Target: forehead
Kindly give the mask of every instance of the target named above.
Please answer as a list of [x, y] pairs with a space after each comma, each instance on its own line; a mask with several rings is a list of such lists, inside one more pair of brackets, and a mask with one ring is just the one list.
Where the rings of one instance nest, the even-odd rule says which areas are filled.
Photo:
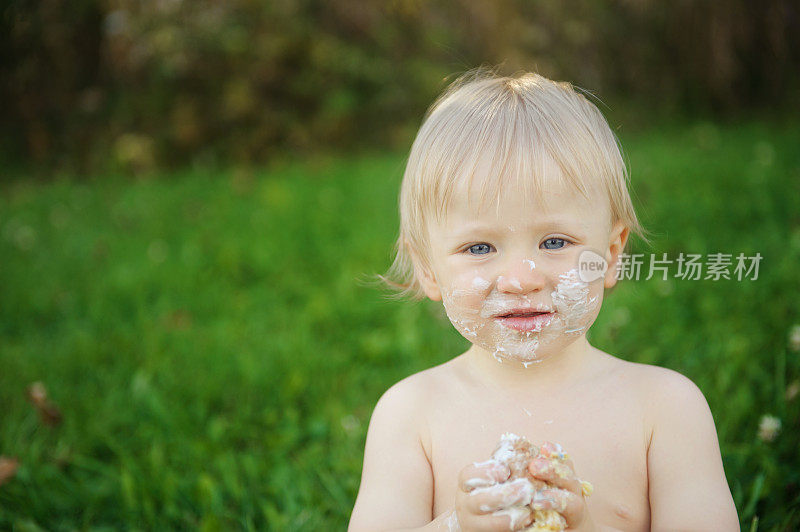
[[610, 204], [605, 194], [597, 187], [581, 191], [565, 179], [558, 164], [548, 157], [543, 160], [543, 165], [537, 176], [519, 174], [492, 179], [489, 172], [476, 172], [468, 178], [459, 179], [446, 205], [440, 225], [450, 229], [474, 222], [485, 224], [513, 226], [533, 225], [549, 221], [558, 221], [576, 223], [585, 226], [599, 225], [603, 226], [610, 223]]

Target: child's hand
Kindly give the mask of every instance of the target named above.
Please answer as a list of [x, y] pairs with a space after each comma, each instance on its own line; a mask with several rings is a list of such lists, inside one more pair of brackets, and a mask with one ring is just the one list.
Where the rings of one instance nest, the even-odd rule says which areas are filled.
[[532, 521], [532, 512], [529, 506], [535, 491], [530, 481], [524, 478], [507, 481], [510, 475], [509, 468], [493, 459], [485, 462], [470, 465], [461, 470], [459, 477], [459, 488], [456, 493], [455, 512], [461, 532], [482, 531], [500, 531], [519, 530], [526, 527]]
[[540, 449], [540, 455], [532, 460], [528, 467], [529, 473], [535, 478], [549, 483], [554, 488], [544, 488], [537, 490], [532, 499], [531, 507], [535, 510], [556, 510], [564, 517], [567, 523], [567, 528], [577, 528], [589, 517], [584, 497], [591, 494], [592, 488], [590, 484], [577, 478], [575, 474], [572, 462], [563, 451], [560, 445], [549, 442], [545, 442]]

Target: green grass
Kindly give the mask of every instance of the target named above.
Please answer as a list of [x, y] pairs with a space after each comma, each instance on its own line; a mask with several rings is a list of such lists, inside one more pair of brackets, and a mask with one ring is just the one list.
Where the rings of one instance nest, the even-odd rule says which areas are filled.
[[[403, 377], [451, 358], [467, 346], [436, 305], [391, 302], [356, 279], [388, 268], [397, 227], [396, 196], [403, 169], [402, 153], [286, 163], [259, 171], [229, 171], [217, 176], [195, 170], [138, 182], [104, 177], [81, 181], [6, 183], [0, 190], [0, 454], [20, 459], [18, 474], [0, 488], [0, 528], [66, 530], [197, 528], [205, 529], [337, 530], [345, 528], [358, 486], [365, 434], [372, 408], [383, 391]], [[643, 281], [622, 283], [610, 296], [589, 336], [594, 344], [625, 359], [666, 366], [690, 376], [705, 393], [716, 419], [727, 476], [745, 529], [786, 530], [800, 527], [800, 398], [787, 399], [785, 389], [800, 377], [800, 354], [787, 346], [790, 327], [800, 322], [800, 126], [751, 123], [738, 126], [691, 125], [644, 132], [622, 140], [631, 162], [636, 204], [645, 225], [656, 234], [651, 249], [634, 242], [636, 252], [763, 254], [758, 281]], [[42, 380], [64, 417], [58, 427], [43, 426], [25, 395], [26, 385]], [[764, 413], [780, 417], [783, 429], [772, 443], [757, 438], [759, 420]]]

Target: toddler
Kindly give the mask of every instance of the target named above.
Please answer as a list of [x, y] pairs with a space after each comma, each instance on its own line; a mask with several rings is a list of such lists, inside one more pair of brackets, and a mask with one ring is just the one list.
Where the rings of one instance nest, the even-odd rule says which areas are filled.
[[[458, 78], [430, 108], [411, 149], [400, 193], [401, 224], [396, 258], [385, 280], [407, 295], [441, 301], [452, 324], [472, 346], [445, 364], [417, 373], [392, 386], [376, 404], [368, 429], [361, 485], [349, 525], [350, 532], [400, 530], [487, 531], [536, 529], [707, 530], [739, 530], [737, 514], [724, 473], [713, 418], [701, 391], [687, 378], [668, 369], [623, 361], [590, 345], [585, 334], [598, 315], [605, 292], [616, 284], [616, 264], [631, 231], [644, 237], [627, 190], [627, 172], [615, 137], [599, 110], [568, 84], [555, 82], [531, 73], [506, 78], [480, 68]], [[524, 443], [526, 452], [511, 460], [496, 459], [511, 442]], [[556, 516], [545, 524], [536, 517]]]

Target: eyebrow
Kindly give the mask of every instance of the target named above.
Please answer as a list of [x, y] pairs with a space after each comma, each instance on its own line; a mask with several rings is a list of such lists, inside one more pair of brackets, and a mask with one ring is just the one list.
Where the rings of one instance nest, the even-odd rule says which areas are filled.
[[[500, 232], [504, 232], [510, 226], [514, 227], [515, 231], [520, 230], [551, 229], [558, 229], [573, 222], [562, 218], [553, 218], [551, 219], [546, 219], [534, 225], [527, 225], [523, 227], [517, 227], [512, 224], [507, 224], [500, 230], [495, 226], [488, 226], [484, 224], [474, 222], [463, 225], [448, 235], [449, 237], [456, 238], [462, 237], [465, 238], [474, 233], [496, 234]], [[581, 232], [584, 227], [580, 227]]]

